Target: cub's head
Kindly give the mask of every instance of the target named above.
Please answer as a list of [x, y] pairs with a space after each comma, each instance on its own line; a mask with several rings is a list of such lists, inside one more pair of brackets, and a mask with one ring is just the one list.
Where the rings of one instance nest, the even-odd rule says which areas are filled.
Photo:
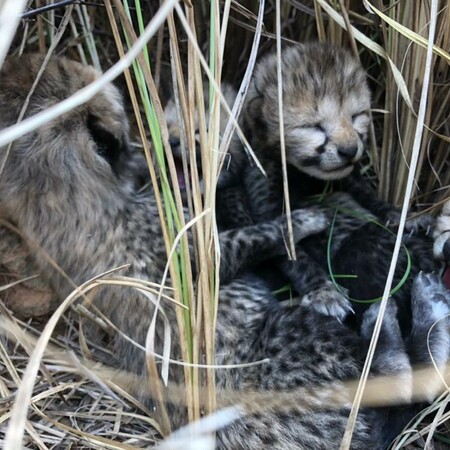
[[[340, 179], [350, 174], [355, 163], [361, 158], [369, 126], [370, 93], [367, 85], [365, 72], [348, 51], [325, 44], [313, 43], [284, 49], [281, 58], [284, 128], [287, 162], [301, 171], [313, 177], [325, 180]], [[255, 151], [273, 152], [270, 157], [279, 158], [280, 144], [278, 100], [277, 61], [275, 54], [271, 54], [261, 60], [256, 67], [254, 77], [248, 94], [243, 118]]]
[[[182, 163], [182, 139], [181, 126], [177, 111], [177, 107], [174, 98], [171, 98], [166, 105], [164, 111], [169, 133], [169, 140], [171, 147], [177, 170], [179, 184], [182, 191], [187, 187], [184, 178]], [[201, 155], [199, 125], [199, 119], [197, 109], [188, 111], [194, 115], [189, 118], [192, 122], [195, 128], [195, 151], [198, 170], [201, 172]], [[231, 109], [236, 98], [237, 92], [230, 84], [223, 82], [221, 85], [221, 92], [226, 102]], [[224, 132], [229, 119], [229, 115], [221, 103], [220, 113], [219, 132], [221, 137]], [[209, 92], [206, 82], [203, 94], [206, 123], [208, 125], [209, 115]], [[229, 159], [235, 159], [239, 158], [241, 151], [240, 147], [236, 149], [231, 148], [229, 152]], [[219, 182], [220, 184], [229, 176], [224, 169], [220, 175]], [[189, 164], [189, 153], [185, 147], [187, 152], [186, 159]]]
[[[69, 202], [79, 204], [97, 201], [97, 204], [113, 205], [119, 191], [129, 183], [122, 175], [128, 158], [128, 125], [123, 106], [122, 97], [114, 86], [108, 85], [97, 95], [85, 103], [17, 139], [8, 152], [6, 147], [0, 148], [0, 166], [3, 170], [0, 176], [0, 207], [8, 208], [8, 204], [13, 205], [11, 212], [26, 202], [30, 204], [36, 199], [59, 210], [69, 207]], [[99, 73], [91, 67], [63, 58], [51, 59], [36, 86], [26, 109], [25, 118], [32, 116], [62, 101], [98, 78]], [[31, 54], [19, 58], [11, 57], [6, 60], [0, 72], [0, 130], [15, 124], [43, 62], [43, 55]]]

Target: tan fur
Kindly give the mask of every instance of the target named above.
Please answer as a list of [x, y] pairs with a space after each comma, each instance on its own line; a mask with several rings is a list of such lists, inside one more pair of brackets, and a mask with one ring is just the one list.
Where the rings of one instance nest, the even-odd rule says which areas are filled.
[[[306, 44], [284, 50], [281, 59], [283, 82], [283, 110], [287, 161], [300, 170], [314, 177], [326, 180], [342, 178], [348, 175], [353, 169], [353, 164], [361, 158], [369, 124], [370, 93], [367, 86], [365, 74], [358, 62], [348, 52], [341, 49], [317, 44]], [[252, 144], [257, 152], [271, 152], [280, 147], [278, 99], [277, 56], [271, 53], [258, 63], [248, 95], [243, 117], [247, 124], [246, 131], [253, 137]], [[347, 149], [354, 149], [354, 156], [348, 158], [341, 155]]]
[[[1, 298], [5, 305], [15, 313], [19, 317], [24, 318], [45, 316], [52, 312], [56, 307], [58, 303], [58, 298], [56, 294], [44, 280], [39, 275], [39, 271], [34, 262], [32, 254], [29, 249], [16, 233], [9, 228], [5, 227], [0, 227], [0, 280]], [[5, 290], [6, 286], [11, 286]], [[34, 278], [26, 280], [31, 277]]]
[[[171, 98], [166, 105], [164, 111], [170, 138], [180, 140], [181, 138], [180, 122], [178, 116], [175, 100]], [[230, 108], [231, 110], [236, 97], [236, 92], [234, 88], [227, 83], [222, 83], [221, 88], [221, 92]], [[222, 134], [224, 131], [228, 121], [228, 115], [225, 109], [221, 105], [220, 118], [220, 133]], [[209, 91], [205, 88], [203, 96], [204, 95], [205, 104], [204, 104], [206, 120], [208, 121], [208, 107]], [[198, 116], [197, 109], [195, 109], [193, 119], [196, 132], [196, 141], [199, 137], [198, 132], [199, 127], [198, 122]]]

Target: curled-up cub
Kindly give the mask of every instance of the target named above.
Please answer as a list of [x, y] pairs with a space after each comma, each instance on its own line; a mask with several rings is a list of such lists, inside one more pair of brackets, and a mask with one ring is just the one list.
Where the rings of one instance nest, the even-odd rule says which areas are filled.
[[[343, 321], [352, 310], [360, 309], [360, 304], [349, 299], [369, 301], [382, 296], [394, 245], [396, 228], [385, 229], [384, 225], [394, 216], [398, 216], [397, 209], [375, 197], [360, 173], [359, 162], [363, 154], [370, 123], [370, 96], [365, 73], [359, 62], [346, 50], [326, 44], [309, 43], [287, 48], [281, 54], [283, 114], [289, 189], [291, 208], [320, 203], [329, 209], [331, 217], [336, 213], [333, 225], [324, 233], [303, 241], [296, 247], [297, 261], [290, 262], [284, 257], [277, 258], [276, 263], [298, 293], [303, 303]], [[242, 126], [267, 175], [263, 175], [255, 165], [247, 161], [242, 174], [232, 188], [218, 190], [221, 223], [226, 229], [263, 221], [280, 215], [284, 209], [278, 105], [277, 59], [275, 54], [269, 54], [261, 59], [257, 64], [242, 114]], [[412, 278], [422, 270], [428, 272], [439, 269], [432, 253], [431, 237], [420, 231], [406, 234], [397, 269], [394, 286], [410, 271], [406, 281], [396, 293], [402, 319], [410, 322], [410, 295]], [[336, 276], [334, 283], [330, 278], [332, 271]], [[335, 286], [335, 281], [341, 285], [339, 291]], [[329, 240], [331, 227], [334, 232]]]

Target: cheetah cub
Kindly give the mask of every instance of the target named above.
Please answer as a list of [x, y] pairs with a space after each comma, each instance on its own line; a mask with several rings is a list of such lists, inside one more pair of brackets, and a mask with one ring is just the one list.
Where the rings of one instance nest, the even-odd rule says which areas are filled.
[[[183, 158], [185, 155], [188, 166], [190, 162], [189, 153], [186, 148], [188, 144], [185, 135], [182, 131], [185, 126], [184, 121], [179, 115], [174, 98], [172, 96], [168, 101], [164, 109], [164, 113], [170, 137], [170, 143], [177, 171], [181, 193], [185, 195], [186, 187], [186, 182], [185, 175], [183, 171]], [[240, 169], [243, 165], [245, 156], [241, 151], [239, 143], [237, 139], [233, 139], [230, 148], [226, 157], [225, 165], [226, 169], [222, 171], [218, 179], [218, 188], [232, 185]], [[199, 125], [199, 118], [197, 109], [194, 109], [192, 120], [194, 125], [195, 131], [196, 160], [200, 178], [202, 173]], [[235, 101], [238, 92], [228, 82], [222, 82], [221, 87], [221, 94], [231, 110]], [[228, 113], [221, 102], [219, 129], [220, 139], [225, 131], [229, 118]], [[208, 124], [209, 112], [209, 92], [207, 88], [209, 82], [205, 81], [203, 94], [205, 115], [206, 121]], [[201, 188], [203, 190], [203, 184], [201, 179]]]
[[[369, 125], [370, 96], [365, 73], [356, 60], [347, 52], [342, 49], [316, 43], [310, 43], [284, 49], [281, 58], [283, 90], [283, 108], [286, 155], [289, 171], [290, 198], [293, 204], [304, 201], [311, 195], [320, 193], [321, 180], [339, 180], [349, 176], [362, 155]], [[245, 166], [242, 185], [251, 220], [256, 223], [279, 215], [283, 209], [283, 196], [279, 126], [278, 97], [277, 59], [275, 54], [268, 54], [257, 63], [242, 115], [242, 125], [251, 145], [267, 174], [266, 178], [250, 163]], [[296, 263], [280, 262], [283, 272], [289, 272], [287, 278], [301, 280], [303, 303], [310, 304], [319, 310], [343, 320], [352, 309], [346, 295], [336, 290], [324, 270], [317, 266], [302, 249], [298, 247]], [[236, 199], [235, 191], [230, 189], [219, 192], [220, 202], [228, 211], [220, 213], [226, 227], [232, 228], [249, 217], [237, 217], [230, 212]]]
[[[284, 127], [291, 207], [296, 208], [323, 197], [330, 182], [334, 190], [346, 193], [327, 199], [325, 203], [331, 211], [338, 210], [330, 252], [340, 258], [335, 274], [358, 274], [358, 287], [352, 288], [352, 279], [344, 280], [345, 287], [338, 291], [330, 280], [326, 253], [327, 241], [323, 234], [319, 241], [315, 238], [304, 242], [296, 249], [297, 261], [291, 262], [279, 257], [278, 265], [300, 294], [303, 303], [343, 320], [353, 308], [347, 298], [370, 299], [381, 295], [393, 246], [392, 236], [372, 222], [376, 220], [383, 223], [396, 211], [393, 207], [377, 199], [369, 190], [359, 174], [358, 163], [363, 153], [370, 123], [370, 95], [364, 70], [356, 59], [346, 50], [326, 44], [310, 43], [284, 49], [281, 59]], [[266, 178], [252, 163], [246, 163], [240, 185], [249, 214], [234, 215], [236, 199], [234, 191], [219, 191], [220, 200], [218, 204], [228, 209], [220, 215], [225, 217], [225, 224], [228, 229], [243, 223], [257, 223], [279, 215], [283, 210], [283, 195], [278, 105], [277, 57], [270, 53], [258, 62], [242, 114], [242, 127], [267, 174]], [[435, 269], [429, 239], [413, 237], [411, 245], [418, 247], [410, 279], [421, 270], [430, 271]], [[402, 278], [407, 266], [407, 257], [402, 253], [402, 266], [398, 271], [398, 281]], [[410, 281], [404, 292], [409, 301]], [[344, 244], [347, 249], [345, 253], [338, 251]]]
[[[164, 273], [166, 253], [154, 195], [150, 192], [136, 192], [130, 185], [126, 161], [129, 157], [128, 126], [121, 96], [115, 87], [109, 85], [88, 102], [16, 140], [8, 154], [5, 147], [0, 148], [0, 161], [5, 166], [0, 181], [0, 212], [59, 266], [59, 271], [35, 247], [30, 249], [36, 266], [60, 298], [64, 298], [76, 285], [110, 269], [129, 262], [132, 277], [160, 283]], [[244, 416], [217, 434], [217, 449], [236, 449], [275, 448], [281, 450], [300, 448], [329, 448], [342, 440], [349, 408], [333, 409], [313, 390], [318, 387], [340, 386], [343, 381], [359, 377], [379, 305], [369, 308], [359, 335], [332, 316], [323, 315], [311, 308], [280, 305], [263, 279], [248, 272], [249, 266], [284, 253], [284, 217], [263, 222], [220, 233], [221, 262], [216, 341], [216, 361], [218, 365], [236, 364], [232, 370], [217, 370], [217, 389], [248, 390], [273, 397], [279, 391], [286, 392], [305, 387], [316, 407], [305, 413], [294, 401], [286, 410], [267, 410]], [[155, 313], [154, 303], [137, 291], [126, 287], [108, 286], [95, 291], [94, 303], [130, 341], [118, 335], [109, 345], [120, 367], [146, 377], [145, 341]], [[98, 77], [94, 69], [65, 59], [53, 58], [45, 70], [29, 103], [28, 117], [66, 98]], [[0, 130], [14, 124], [43, 60], [42, 56], [28, 55], [23, 59], [9, 58], [0, 72]], [[390, 304], [382, 329], [373, 370], [381, 374], [401, 374], [405, 383], [400, 387], [407, 401], [412, 363], [421, 361], [409, 357], [401, 336], [395, 314], [395, 304]], [[450, 311], [450, 295], [434, 280], [424, 275], [417, 283], [413, 304], [414, 328], [410, 343], [420, 356], [426, 340], [422, 339], [436, 315]], [[358, 417], [351, 448], [383, 448], [384, 438], [379, 429], [386, 426], [383, 416], [365, 409]], [[294, 237], [296, 242], [327, 227], [327, 216], [317, 209], [300, 209], [293, 213]], [[440, 366], [448, 360], [448, 346], [440, 347], [448, 336], [447, 326], [438, 326], [442, 338], [431, 342]], [[163, 314], [159, 314], [155, 326], [154, 351], [162, 354], [165, 332]], [[185, 407], [170, 405], [171, 418], [175, 428], [187, 420]], [[184, 371], [180, 366], [171, 364], [168, 380], [183, 384]], [[172, 358], [179, 359], [181, 355], [177, 328], [172, 326]], [[174, 305], [163, 303], [164, 316], [172, 325], [176, 323]], [[265, 360], [263, 365], [247, 364]]]

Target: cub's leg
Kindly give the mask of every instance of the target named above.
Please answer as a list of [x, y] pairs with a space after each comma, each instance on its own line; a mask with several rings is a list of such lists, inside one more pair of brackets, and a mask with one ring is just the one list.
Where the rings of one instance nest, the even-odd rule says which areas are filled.
[[[220, 274], [221, 282], [225, 283], [233, 279], [236, 273], [267, 259], [286, 252], [287, 231], [284, 216], [274, 220], [254, 225], [221, 232], [219, 236], [221, 255]], [[320, 232], [325, 229], [328, 223], [328, 218], [322, 211], [316, 208], [293, 210], [292, 219], [294, 241], [297, 242], [309, 235]]]
[[450, 266], [450, 200], [444, 204], [441, 213], [437, 219], [435, 228], [434, 233], [434, 254], [437, 258], [445, 261]]
[[[448, 319], [443, 319], [450, 311], [450, 294], [436, 275], [420, 273], [413, 281], [411, 304], [412, 310], [412, 331], [405, 343], [411, 364], [416, 370], [426, 366], [426, 373], [419, 371], [412, 373], [412, 386], [414, 394], [420, 394], [419, 398], [423, 398], [426, 402], [416, 402], [402, 407], [390, 408], [386, 411], [387, 417], [382, 433], [384, 437], [385, 448], [389, 447], [392, 442], [405, 427], [410, 428], [408, 424], [444, 387], [438, 373], [433, 370], [430, 352], [440, 372], [444, 371], [449, 357], [450, 345], [450, 338], [448, 326]], [[428, 334], [432, 326], [432, 329], [428, 340]], [[401, 388], [401, 386], [394, 386], [394, 389]]]
[[[400, 406], [382, 406], [371, 409], [372, 419], [377, 421], [381, 425], [378, 432], [383, 449], [388, 448], [395, 437], [399, 435], [411, 418], [411, 412], [414, 408], [410, 405], [412, 390], [412, 370], [409, 357], [401, 333], [397, 317], [397, 309], [394, 299], [388, 299], [377, 346], [371, 368], [371, 374], [388, 377], [380, 389], [385, 393], [393, 393]], [[371, 305], [364, 314], [361, 329], [362, 336], [368, 343], [371, 338], [380, 308], [380, 302]], [[367, 401], [378, 403], [378, 391], [368, 393]]]
[[347, 292], [344, 287], [340, 292], [330, 280], [328, 275], [302, 248], [296, 247], [296, 261], [289, 261], [286, 256], [281, 256], [276, 258], [276, 262], [281, 271], [290, 281], [294, 289], [301, 297], [300, 301], [301, 305], [313, 308], [320, 313], [335, 317], [342, 322], [350, 312], [354, 312], [347, 297]]
[[[412, 370], [409, 357], [402, 336], [397, 317], [397, 307], [393, 299], [389, 299], [386, 308], [371, 369], [372, 373], [376, 375], [391, 375], [395, 376], [392, 380], [390, 388], [405, 401], [410, 401], [412, 392]], [[368, 343], [371, 339], [380, 308], [380, 301], [371, 305], [368, 310], [364, 313], [361, 328], [361, 334]]]
[[[431, 367], [433, 361], [442, 375], [445, 371], [450, 354], [450, 339], [448, 314], [450, 314], [450, 291], [446, 289], [442, 282], [436, 274], [425, 274], [420, 272], [414, 280], [412, 290], [412, 328], [411, 333], [406, 342], [413, 365]], [[433, 372], [423, 379], [419, 374], [414, 381], [415, 389], [423, 392], [427, 401], [431, 402], [444, 387], [437, 371], [433, 377]]]
[[[319, 236], [315, 237], [306, 245], [307, 251], [303, 249], [302, 243], [297, 247], [296, 261], [289, 261], [284, 257], [278, 257], [277, 263], [284, 274], [288, 277], [296, 291], [302, 296], [301, 303], [306, 306], [311, 306], [321, 313], [335, 317], [342, 321], [349, 313], [354, 311], [348, 298], [347, 290], [342, 286], [339, 290], [332, 282], [328, 273], [320, 263], [326, 255], [324, 249], [326, 249], [329, 231]], [[368, 220], [373, 218], [368, 211], [359, 206], [349, 194], [343, 193], [336, 193], [325, 200], [324, 205], [329, 209], [330, 217], [336, 209], [340, 212], [336, 217], [332, 239], [332, 254], [338, 252], [340, 245], [352, 232], [365, 224], [365, 220], [360, 217], [365, 214]], [[349, 211], [354, 213], [356, 217], [348, 213]], [[326, 259], [322, 262], [326, 266]]]

